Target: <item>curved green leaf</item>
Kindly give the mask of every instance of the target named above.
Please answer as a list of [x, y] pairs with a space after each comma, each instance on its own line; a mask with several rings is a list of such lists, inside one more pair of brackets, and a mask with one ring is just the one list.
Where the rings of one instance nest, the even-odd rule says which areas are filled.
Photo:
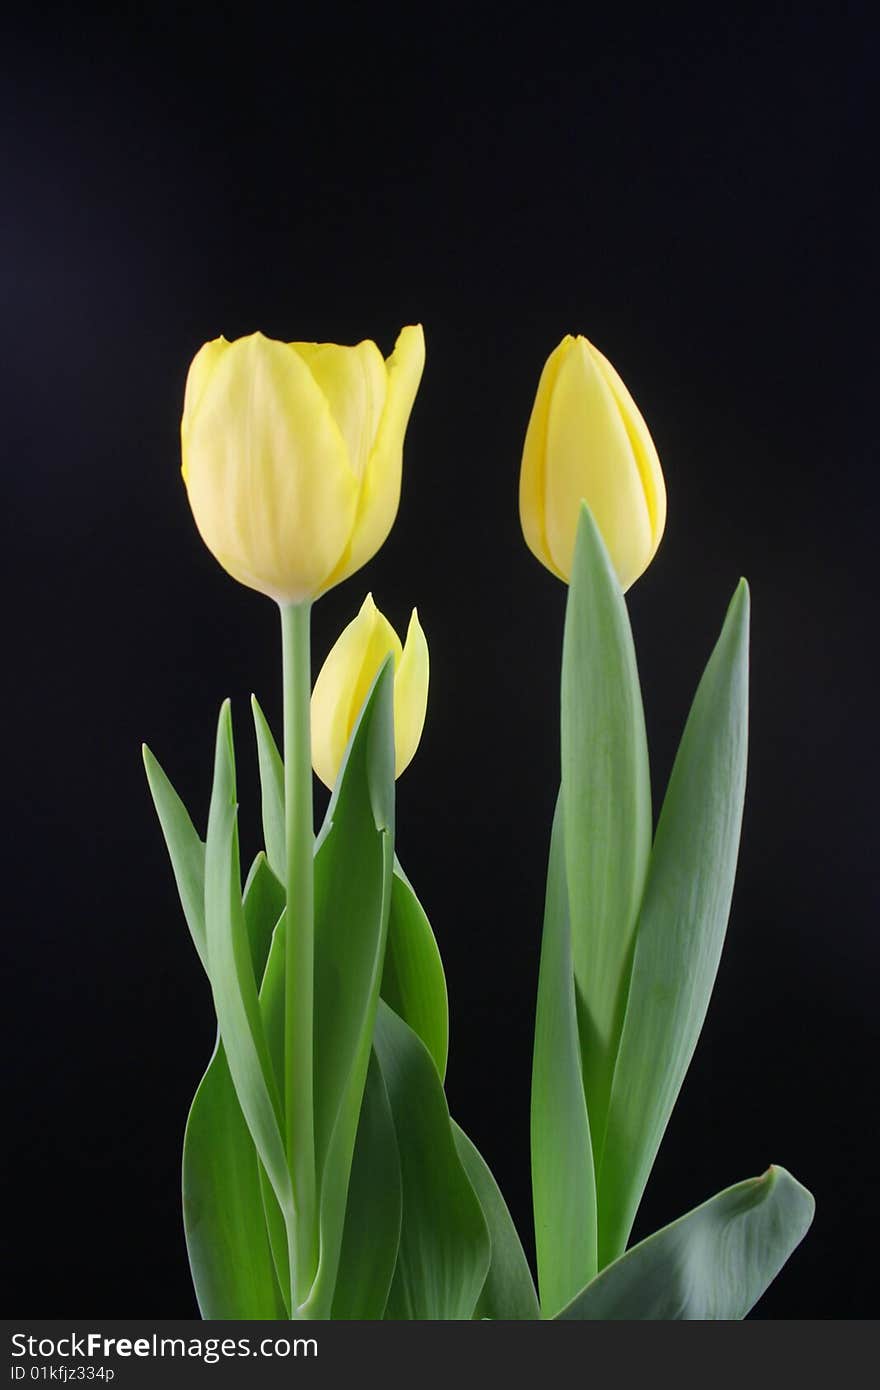
[[262, 1022], [241, 895], [235, 792], [234, 756], [229, 701], [222, 705], [218, 726], [214, 779], [209, 816], [206, 856], [205, 902], [209, 972], [220, 1033], [239, 1104], [282, 1209], [293, 1216], [292, 1194], [282, 1133], [281, 1105]]
[[[274, 1073], [280, 1089], [283, 1083], [285, 1047], [284, 1027], [285, 991], [285, 953], [286, 905], [274, 929], [263, 975], [259, 996], [260, 1008], [267, 1045]], [[289, 1305], [291, 1296], [290, 1258], [290, 1238], [292, 1231], [288, 1226], [264, 1168], [260, 1163], [259, 1172], [265, 1222], [278, 1282]]]
[[256, 736], [261, 792], [261, 808], [265, 847], [270, 866], [282, 884], [286, 882], [286, 846], [283, 762], [269, 725], [255, 695], [251, 695], [251, 704]]
[[[250, 949], [254, 979], [262, 982], [275, 929], [285, 909], [286, 899], [285, 890], [272, 871], [263, 851], [259, 851], [255, 858], [245, 886], [243, 901], [244, 918]], [[280, 1088], [283, 1072], [276, 1069], [276, 1076]]]
[[395, 861], [388, 932], [381, 995], [389, 1005], [420, 1037], [433, 1057], [441, 1079], [445, 1076], [448, 1052], [448, 999], [445, 976], [438, 946], [426, 914], [399, 863]]
[[602, 1271], [558, 1317], [565, 1320], [736, 1320], [744, 1318], [779, 1272], [812, 1223], [815, 1203], [811, 1195], [782, 1167], [772, 1167], [762, 1176], [730, 1187], [690, 1213], [639, 1243]]
[[220, 1038], [195, 1095], [188, 1118], [184, 1138], [182, 1184], [184, 1226], [193, 1281], [201, 1314], [204, 1319], [285, 1319], [288, 1315], [276, 1276], [265, 1228], [255, 1148], [234, 1091]]
[[747, 752], [749, 590], [742, 580], [730, 604], [724, 626], [699, 685], [678, 750], [660, 817], [637, 929], [628, 999], [613, 1081], [605, 1145], [598, 1180], [600, 1219], [600, 1268], [618, 1256], [625, 1247], [644, 1187], [703, 1025], [725, 935], [734, 882], [744, 798]]
[[362, 1103], [352, 1164], [342, 1246], [332, 1308], [333, 1320], [379, 1320], [383, 1318], [396, 1265], [401, 1229], [402, 1207], [401, 1173], [393, 1120], [385, 1086], [376, 1056], [372, 1052]]
[[614, 1064], [624, 1013], [634, 931], [645, 881], [652, 836], [651, 794], [646, 732], [635, 652], [626, 603], [603, 540], [586, 503], [582, 503], [566, 610], [562, 665], [561, 722], [561, 793], [565, 827], [565, 857], [571, 928], [571, 953], [575, 978], [584, 1083], [596, 1169], [600, 1164]]
[[[289, 1277], [280, 1286], [267, 1238], [259, 1168], [255, 1147], [236, 1096], [219, 1034], [214, 1053], [195, 1095], [187, 1121], [183, 1150], [183, 1219], [193, 1280], [203, 1319], [271, 1319], [288, 1317]], [[244, 915], [255, 975], [261, 978], [273, 929], [285, 896], [260, 853], [254, 862], [245, 892]]]
[[144, 743], [142, 753], [149, 786], [168, 851], [185, 918], [202, 965], [208, 972], [204, 900], [205, 846], [195, 829], [187, 809], [149, 748]]
[[538, 1273], [543, 1317], [553, 1317], [597, 1271], [597, 1211], [590, 1127], [583, 1085], [571, 955], [561, 796], [555, 813], [551, 839], [537, 1001], [531, 1099], [531, 1162]]
[[381, 1000], [376, 1017], [374, 1045], [393, 1115], [402, 1182], [403, 1208], [398, 1261], [385, 1313], [388, 1320], [471, 1320], [489, 1269], [491, 1251], [489, 1234], [480, 1204], [457, 1152], [445, 1097], [434, 1062], [420, 1038]]
[[517, 1232], [502, 1194], [488, 1166], [473, 1143], [459, 1126], [453, 1121], [452, 1130], [457, 1152], [479, 1201], [490, 1236], [491, 1262], [474, 1314], [476, 1319], [509, 1320], [538, 1320], [541, 1315], [532, 1275]]
[[329, 1316], [343, 1235], [350, 1172], [372, 1042], [374, 1018], [379, 995], [391, 897], [394, 811], [394, 754], [392, 665], [390, 657], [379, 673], [364, 706], [335, 789], [315, 861], [315, 1136], [319, 1199], [319, 1267], [313, 1289], [303, 1310], [303, 1316]]

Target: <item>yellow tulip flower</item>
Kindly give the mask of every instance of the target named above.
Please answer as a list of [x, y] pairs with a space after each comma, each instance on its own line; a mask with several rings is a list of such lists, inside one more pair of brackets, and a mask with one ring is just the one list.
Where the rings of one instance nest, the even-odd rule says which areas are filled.
[[356, 618], [346, 627], [331, 650], [317, 678], [311, 699], [312, 759], [315, 773], [332, 790], [352, 733], [369, 690], [385, 658], [392, 653], [394, 660], [394, 681], [395, 777], [399, 777], [416, 752], [425, 722], [429, 676], [429, 660], [426, 639], [414, 608], [409, 625], [405, 645], [368, 594]]
[[586, 501], [596, 522], [624, 591], [644, 572], [659, 547], [666, 520], [666, 491], [658, 455], [643, 417], [613, 365], [584, 337], [567, 335], [548, 358], [541, 377], [525, 440], [520, 480], [520, 518], [526, 542], [538, 559], [565, 583], [570, 579], [581, 500]]
[[276, 341], [258, 333], [229, 342], [222, 337], [205, 344], [192, 361], [187, 380], [181, 430], [184, 481], [198, 530], [219, 563], [238, 581], [287, 605], [313, 599], [363, 566], [385, 542], [399, 504], [404, 435], [424, 365], [424, 338], [421, 326], [404, 327], [387, 362], [372, 340], [354, 346]]

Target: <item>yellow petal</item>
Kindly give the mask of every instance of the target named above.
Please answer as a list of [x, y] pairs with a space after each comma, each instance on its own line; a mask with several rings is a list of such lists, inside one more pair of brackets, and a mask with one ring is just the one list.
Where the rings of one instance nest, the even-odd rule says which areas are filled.
[[418, 619], [417, 610], [413, 609], [401, 660], [395, 672], [394, 685], [395, 775], [398, 778], [411, 761], [417, 749], [423, 731], [426, 715], [429, 679], [429, 655], [425, 635]]
[[347, 546], [357, 507], [358, 481], [349, 464], [347, 448], [324, 395], [304, 361], [292, 347], [257, 333], [229, 344], [209, 360], [210, 372], [198, 371], [182, 431], [185, 477], [189, 499], [201, 537], [224, 568], [241, 582], [286, 604], [315, 596]]
[[[223, 353], [229, 345], [225, 337], [221, 336], [216, 339], [205, 343], [192, 360], [188, 373], [185, 387], [184, 406], [181, 424], [181, 436], [183, 442], [195, 417], [198, 405], [214, 369]], [[187, 477], [184, 445], [184, 457], [182, 470], [185, 483]]]
[[649, 559], [653, 540], [650, 519], [640, 474], [621, 412], [606, 378], [599, 369], [584, 339], [579, 337], [561, 363], [553, 388], [548, 415], [546, 478], [545, 482], [547, 547], [558, 573], [570, 579], [580, 500], [587, 500], [624, 590], [643, 571]]
[[639, 471], [649, 516], [652, 538], [652, 544], [643, 569], [650, 562], [657, 550], [665, 528], [667, 500], [664, 477], [655, 445], [642, 415], [628, 389], [612, 364], [595, 346], [587, 341], [587, 347], [609, 386], [622, 416]]
[[424, 334], [420, 324], [403, 328], [387, 363], [387, 393], [375, 441], [362, 479], [356, 518], [350, 543], [335, 570], [324, 585], [325, 590], [340, 582], [365, 564], [383, 544], [393, 524], [399, 504], [404, 436], [425, 362]]
[[312, 762], [316, 773], [325, 785], [332, 789], [362, 707], [378, 670], [389, 653], [393, 654], [395, 666], [400, 662], [402, 650], [399, 638], [368, 594], [356, 618], [345, 628], [325, 660], [314, 686], [311, 704], [312, 730]]
[[560, 578], [565, 578], [553, 559], [548, 545], [546, 525], [546, 488], [547, 450], [550, 406], [554, 387], [562, 364], [576, 341], [571, 335], [567, 335], [545, 361], [527, 431], [522, 458], [519, 493], [520, 519], [526, 543], [538, 559]]
[[374, 444], [386, 398], [387, 377], [384, 360], [375, 342], [365, 341], [351, 348], [333, 344], [291, 343], [293, 347], [307, 364], [328, 402], [332, 414], [346, 443], [352, 468], [358, 479], [363, 478], [369, 456]]

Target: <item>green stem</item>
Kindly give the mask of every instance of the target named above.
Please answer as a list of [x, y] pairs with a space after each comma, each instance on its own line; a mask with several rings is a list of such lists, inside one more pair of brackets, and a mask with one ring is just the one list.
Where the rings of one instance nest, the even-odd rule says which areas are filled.
[[310, 667], [310, 602], [281, 607], [283, 670], [287, 922], [285, 961], [285, 1074], [284, 1081], [287, 1155], [291, 1173], [295, 1212], [294, 1259], [291, 1273], [294, 1309], [305, 1302], [317, 1272], [318, 1250], [313, 1088], [314, 902], [313, 856], [314, 844], [310, 719], [311, 676]]

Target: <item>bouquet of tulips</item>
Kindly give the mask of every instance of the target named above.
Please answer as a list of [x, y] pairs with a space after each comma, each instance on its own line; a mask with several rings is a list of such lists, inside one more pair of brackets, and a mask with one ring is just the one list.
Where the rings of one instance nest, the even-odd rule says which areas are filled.
[[[395, 780], [415, 755], [426, 714], [430, 658], [415, 609], [403, 644], [369, 596], [328, 655], [312, 688], [309, 615], [314, 600], [367, 564], [389, 534], [399, 504], [404, 436], [425, 361], [422, 328], [405, 327], [387, 361], [372, 341], [349, 347], [251, 337], [207, 342], [189, 368], [182, 424], [183, 481], [203, 541], [232, 577], [278, 602], [282, 625], [283, 755], [256, 700], [253, 704], [265, 843], [242, 880], [237, 826], [236, 765], [229, 702], [221, 706], [205, 839], [149, 750], [144, 763], [189, 929], [211, 987], [218, 1025], [216, 1045], [189, 1112], [183, 1148], [183, 1217], [199, 1310], [206, 1319], [737, 1319], [745, 1316], [805, 1234], [813, 1215], [813, 1197], [781, 1166], [731, 1187], [629, 1249], [633, 1220], [704, 1020], [722, 949], [735, 875], [745, 785], [749, 595], [741, 580], [694, 698], [655, 829], [653, 822], [645, 723], [625, 592], [653, 558], [665, 525], [664, 475], [645, 422], [614, 367], [587, 339], [566, 337], [545, 364], [524, 444], [519, 509], [528, 547], [568, 587], [561, 673], [561, 781], [550, 841], [532, 1072], [531, 1147], [537, 1286], [501, 1192], [484, 1158], [450, 1116], [444, 1091], [448, 1036], [447, 989], [440, 954], [426, 913], [395, 852]], [[313, 828], [313, 769], [333, 793], [320, 831]]]

